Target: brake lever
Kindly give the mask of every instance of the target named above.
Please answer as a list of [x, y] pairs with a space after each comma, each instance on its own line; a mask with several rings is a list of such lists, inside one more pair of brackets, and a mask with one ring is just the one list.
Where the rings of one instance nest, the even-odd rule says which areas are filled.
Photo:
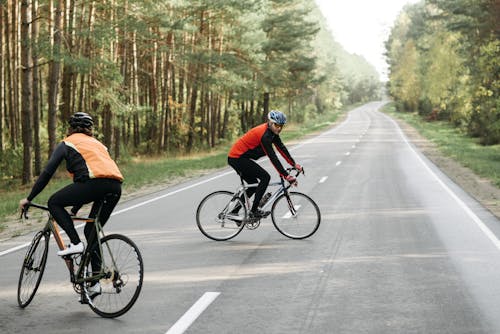
[[301, 170], [299, 170], [294, 168], [296, 172], [296, 176], [295, 174], [296, 177], [300, 175], [302, 173], [305, 177], [305, 172], [303, 167]]
[[28, 214], [27, 216], [28, 208], [23, 207], [22, 211], [21, 212], [20, 218], [29, 219]]

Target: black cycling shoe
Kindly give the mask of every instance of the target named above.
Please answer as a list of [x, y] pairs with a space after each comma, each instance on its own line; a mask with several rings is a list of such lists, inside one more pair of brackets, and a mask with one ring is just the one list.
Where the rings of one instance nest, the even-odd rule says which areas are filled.
[[270, 213], [270, 211], [264, 211], [260, 209], [256, 209], [255, 211], [251, 211], [249, 216], [251, 220], [252, 219], [257, 219], [266, 218]]

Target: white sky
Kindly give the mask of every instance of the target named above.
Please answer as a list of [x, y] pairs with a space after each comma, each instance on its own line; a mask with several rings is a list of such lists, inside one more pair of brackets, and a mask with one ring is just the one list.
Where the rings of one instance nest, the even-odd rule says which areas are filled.
[[382, 80], [387, 80], [387, 66], [384, 55], [385, 50], [384, 43], [388, 38], [393, 23], [405, 4], [415, 3], [420, 0], [385, 0], [381, 1], [373, 0], [315, 0], [327, 20], [329, 27], [333, 33], [335, 40], [341, 44], [348, 52], [362, 55], [369, 62], [374, 65], [377, 70], [380, 74]]

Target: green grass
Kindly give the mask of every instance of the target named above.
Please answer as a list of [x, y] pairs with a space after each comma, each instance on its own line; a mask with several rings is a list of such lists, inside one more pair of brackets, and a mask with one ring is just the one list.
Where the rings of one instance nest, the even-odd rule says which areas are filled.
[[[204, 171], [217, 169], [227, 166], [227, 154], [230, 143], [204, 153], [198, 153], [190, 156], [176, 157], [137, 157], [124, 164], [120, 164], [120, 168], [125, 178], [123, 189], [123, 194], [130, 194], [142, 188], [150, 186], [156, 186], [166, 183], [170, 180], [197, 174]], [[31, 189], [32, 184], [25, 186], [20, 186], [20, 181], [16, 184], [16, 180], [0, 181], [0, 230], [1, 232], [6, 226], [1, 223], [9, 219], [15, 219], [18, 211], [18, 203], [20, 199], [26, 197]], [[317, 119], [310, 120], [301, 125], [295, 124], [287, 125], [282, 134], [282, 138], [286, 142], [325, 128], [333, 124], [339, 115], [349, 108], [345, 107], [343, 111], [330, 112]], [[35, 198], [35, 202], [42, 204], [46, 203], [51, 194], [71, 182], [66, 172], [62, 168], [60, 173], [50, 181], [46, 188]]]
[[424, 120], [416, 113], [412, 113], [396, 112], [393, 103], [387, 105], [381, 110], [394, 117], [402, 120], [414, 127], [420, 134], [437, 145], [440, 151], [445, 155], [455, 160], [464, 166], [469, 168], [476, 174], [491, 181], [495, 186], [500, 187], [500, 145], [484, 146], [479, 144], [477, 139], [469, 137], [458, 129], [451, 126], [448, 122], [438, 121], [428, 122]]

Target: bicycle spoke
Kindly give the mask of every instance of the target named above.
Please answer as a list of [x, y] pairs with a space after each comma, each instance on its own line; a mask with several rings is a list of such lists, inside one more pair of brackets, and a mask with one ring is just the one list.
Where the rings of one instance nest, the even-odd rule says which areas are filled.
[[101, 240], [103, 253], [102, 264], [104, 264], [102, 270], [108, 276], [99, 281], [102, 290], [101, 294], [90, 300], [89, 305], [96, 313], [104, 317], [116, 317], [121, 315], [128, 311], [133, 305], [139, 296], [143, 280], [143, 266], [142, 257], [137, 247], [131, 240], [124, 236], [120, 235], [109, 235]]
[[39, 232], [34, 238], [30, 247], [28, 250], [23, 262], [18, 283], [18, 303], [20, 307], [26, 307], [32, 300], [38, 288], [42, 278], [46, 263], [48, 251], [48, 235], [41, 232]]
[[235, 197], [230, 191], [218, 191], [208, 195], [203, 199], [198, 207], [196, 217], [198, 227], [203, 234], [209, 238], [218, 241], [231, 239], [241, 232], [245, 225], [244, 220], [246, 216], [246, 208], [239, 198]]
[[273, 223], [278, 231], [289, 238], [298, 239], [303, 239], [308, 237], [315, 233], [319, 226], [320, 222], [320, 214], [319, 209], [311, 198], [304, 194], [296, 192], [289, 192], [288, 195], [283, 195], [278, 198], [273, 205], [271, 215]]

